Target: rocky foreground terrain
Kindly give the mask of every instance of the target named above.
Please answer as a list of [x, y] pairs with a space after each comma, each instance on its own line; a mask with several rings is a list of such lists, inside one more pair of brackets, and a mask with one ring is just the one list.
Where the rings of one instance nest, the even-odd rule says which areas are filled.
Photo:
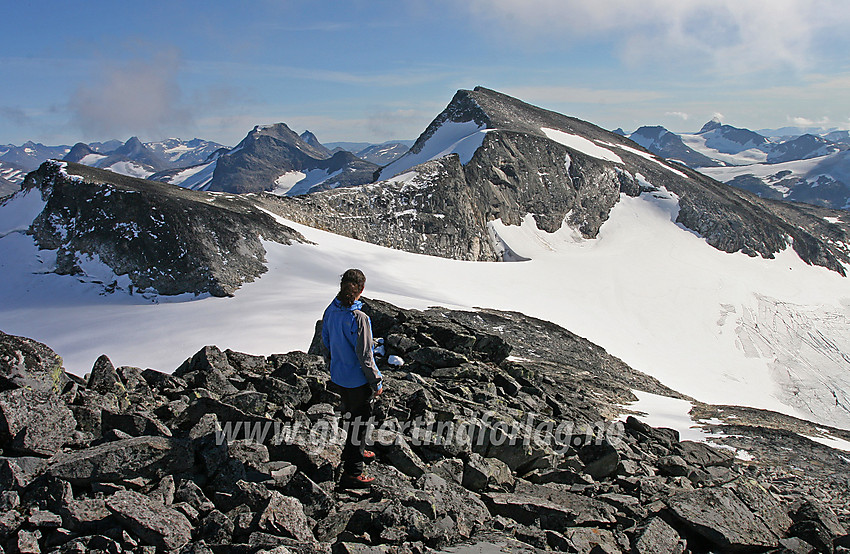
[[573, 552], [841, 552], [850, 548], [847, 458], [797, 433], [818, 432], [802, 422], [754, 410], [699, 405], [697, 409], [734, 443], [730, 449], [682, 440], [675, 430], [649, 427], [620, 406], [633, 399], [632, 389], [680, 397], [653, 379], [630, 368], [597, 346], [552, 324], [514, 313], [402, 310], [372, 299], [366, 305], [382, 344], [380, 362], [387, 387], [372, 435], [378, 459], [367, 471], [377, 479], [371, 491], [349, 494], [333, 487], [341, 453], [336, 434], [338, 398], [316, 349], [261, 357], [207, 346], [170, 374], [152, 369], [116, 367], [103, 355], [85, 379], [65, 372], [60, 358], [49, 347], [25, 338], [0, 333], [0, 544], [5, 552], [276, 552], [428, 552], [464, 542], [476, 543], [479, 552], [555, 550]]

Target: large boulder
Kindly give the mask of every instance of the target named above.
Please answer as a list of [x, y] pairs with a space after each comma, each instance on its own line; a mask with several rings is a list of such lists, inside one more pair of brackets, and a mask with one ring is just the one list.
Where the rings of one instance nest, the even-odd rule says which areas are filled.
[[53, 390], [56, 394], [60, 392], [69, 379], [62, 368], [62, 359], [51, 349], [43, 344], [28, 338], [10, 335], [0, 331], [0, 390], [16, 388], [27, 388], [37, 390]]
[[149, 498], [145, 495], [131, 491], [121, 491], [106, 499], [106, 506], [121, 523], [147, 543], [153, 546], [170, 550], [178, 550], [191, 540], [192, 526], [186, 517], [181, 513]]
[[63, 453], [56, 457], [47, 470], [50, 475], [77, 484], [83, 484], [95, 482], [111, 482], [140, 477], [154, 478], [189, 470], [194, 462], [194, 457], [189, 441], [165, 437], [142, 436], [109, 442], [85, 449]]
[[667, 499], [667, 504], [676, 518], [696, 533], [717, 547], [725, 551], [740, 551], [778, 547], [780, 537], [749, 509], [745, 503], [731, 489], [715, 487], [679, 493]]
[[12, 450], [24, 454], [32, 454], [51, 457], [68, 440], [76, 427], [76, 421], [72, 412], [59, 398], [51, 388], [31, 389], [27, 387], [0, 392], [0, 442], [8, 441]]

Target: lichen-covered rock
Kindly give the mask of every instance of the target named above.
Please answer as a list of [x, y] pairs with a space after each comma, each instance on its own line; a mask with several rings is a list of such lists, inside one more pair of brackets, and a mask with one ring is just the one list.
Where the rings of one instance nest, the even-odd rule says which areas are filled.
[[83, 450], [62, 453], [53, 460], [47, 471], [52, 476], [78, 484], [82, 484], [100, 481], [110, 482], [139, 477], [160, 477], [168, 473], [178, 473], [192, 467], [194, 461], [190, 444], [186, 440], [163, 437], [141, 436], [106, 443]]
[[121, 523], [150, 545], [171, 550], [176, 550], [184, 546], [191, 538], [192, 526], [183, 514], [160, 503], [152, 500], [145, 495], [131, 491], [121, 491], [108, 498], [105, 502], [107, 507]]
[[259, 528], [270, 533], [312, 543], [315, 539], [308, 523], [307, 518], [300, 503], [297, 499], [273, 491], [267, 506], [260, 516], [258, 523]]
[[775, 533], [742, 502], [731, 489], [721, 488], [705, 488], [675, 495], [666, 500], [669, 508], [678, 519], [714, 545], [728, 551], [737, 551], [762, 548], [770, 548], [778, 546], [779, 536]]
[[0, 441], [8, 443], [11, 449], [21, 454], [32, 454], [44, 456], [50, 456], [57, 452], [70, 437], [76, 427], [76, 421], [73, 414], [52, 389], [40, 389], [20, 388], [0, 392]]
[[65, 373], [62, 366], [62, 360], [50, 347], [31, 339], [7, 334], [0, 331], [0, 389], [23, 388], [38, 390], [52, 390], [58, 394], [68, 381], [68, 377]]

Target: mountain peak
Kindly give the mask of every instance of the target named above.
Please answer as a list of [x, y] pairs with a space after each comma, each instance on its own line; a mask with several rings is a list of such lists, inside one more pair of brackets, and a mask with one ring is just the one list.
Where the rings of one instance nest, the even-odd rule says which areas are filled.
[[723, 124], [718, 116], [714, 116], [710, 121], [705, 124], [697, 134], [705, 133], [719, 128], [723, 126]]

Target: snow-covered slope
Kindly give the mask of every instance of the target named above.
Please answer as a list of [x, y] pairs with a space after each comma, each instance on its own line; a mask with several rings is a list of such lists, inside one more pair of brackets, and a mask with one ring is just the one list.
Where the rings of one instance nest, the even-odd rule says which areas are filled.
[[721, 252], [674, 222], [678, 208], [677, 198], [663, 191], [619, 199], [595, 240], [584, 239], [566, 226], [556, 233], [540, 232], [530, 217], [521, 227], [492, 223], [492, 232], [513, 251], [531, 261], [516, 263], [469, 263], [407, 253], [357, 241], [287, 222], [315, 244], [285, 246], [266, 242], [268, 273], [238, 290], [234, 298], [142, 298], [124, 294], [102, 295], [103, 268], [93, 261], [77, 279], [45, 273], [45, 259], [22, 231], [44, 204], [35, 190], [0, 208], [0, 330], [32, 337], [55, 348], [72, 372], [86, 373], [100, 353], [107, 353], [116, 364], [131, 364], [171, 371], [182, 362], [182, 357], [206, 344], [261, 354], [308, 348], [315, 321], [335, 293], [339, 276], [347, 267], [360, 267], [367, 273], [367, 295], [408, 307], [422, 308], [432, 305], [459, 307], [485, 306], [522, 312], [557, 323], [601, 345], [633, 367], [659, 378], [664, 384], [706, 402], [767, 408], [850, 429], [850, 301], [849, 281], [834, 271], [806, 265], [790, 249], [771, 260]]

